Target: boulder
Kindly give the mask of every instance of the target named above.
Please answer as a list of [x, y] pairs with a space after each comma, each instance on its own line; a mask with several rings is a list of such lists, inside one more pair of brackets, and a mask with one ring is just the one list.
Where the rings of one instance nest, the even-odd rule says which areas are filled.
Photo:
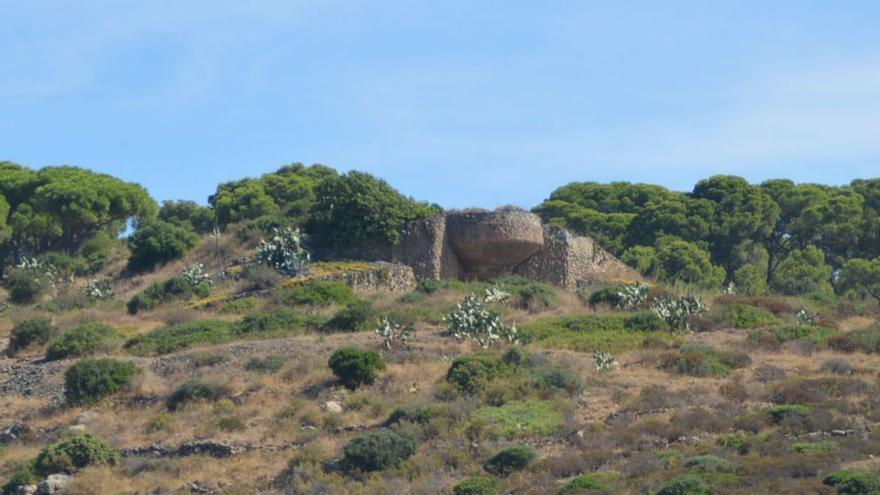
[[49, 495], [59, 493], [68, 485], [71, 480], [71, 476], [61, 473], [59, 473], [50, 475], [43, 481], [39, 484], [34, 495]]

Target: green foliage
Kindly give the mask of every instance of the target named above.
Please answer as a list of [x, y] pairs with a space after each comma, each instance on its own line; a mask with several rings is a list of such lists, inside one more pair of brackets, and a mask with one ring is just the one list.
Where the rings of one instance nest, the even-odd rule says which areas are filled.
[[304, 239], [299, 230], [287, 228], [282, 230], [275, 228], [268, 240], [262, 239], [257, 249], [257, 261], [261, 264], [268, 266], [288, 276], [296, 276], [310, 260], [310, 254], [304, 245]]
[[612, 315], [582, 315], [546, 318], [539, 319], [518, 329], [522, 340], [544, 348], [565, 349], [580, 352], [589, 352], [600, 351], [618, 353], [641, 348], [646, 339], [659, 339], [669, 343], [677, 342], [680, 338], [665, 332], [645, 331], [626, 328], [627, 315], [616, 314]]
[[12, 303], [22, 305], [31, 304], [37, 302], [49, 285], [48, 281], [25, 271], [18, 270], [8, 277], [6, 281], [6, 287], [9, 292], [9, 299]]
[[399, 236], [399, 229], [407, 222], [428, 217], [439, 212], [439, 207], [417, 202], [400, 194], [385, 182], [366, 173], [353, 171], [344, 175], [328, 177], [317, 186], [316, 193], [317, 199], [311, 211], [311, 217], [305, 226], [320, 247], [345, 248], [353, 244], [396, 243]]
[[323, 329], [331, 331], [353, 331], [364, 330], [368, 328], [375, 318], [375, 313], [370, 302], [363, 300], [355, 300], [347, 304], [333, 315], [331, 319], [326, 322]]
[[308, 329], [314, 329], [320, 326], [320, 317], [303, 315], [289, 308], [276, 308], [264, 312], [245, 316], [241, 322], [233, 327], [233, 333], [237, 336], [244, 336], [258, 334], [263, 336], [270, 335], [286, 335]]
[[876, 258], [872, 260], [860, 259], [848, 259], [841, 269], [838, 282], [838, 286], [841, 291], [853, 291], [857, 294], [864, 296], [867, 295], [880, 302], [880, 258]]
[[709, 253], [693, 243], [678, 239], [667, 238], [659, 242], [657, 248], [656, 277], [660, 280], [671, 284], [680, 283], [705, 288], [717, 288], [723, 283], [725, 276], [724, 269], [712, 264]]
[[713, 493], [702, 478], [698, 476], [690, 474], [685, 474], [672, 479], [666, 482], [657, 493], [657, 495], [712, 495]]
[[127, 303], [127, 307], [128, 313], [134, 315], [141, 311], [153, 309], [162, 304], [175, 300], [185, 300], [189, 298], [193, 295], [207, 295], [207, 287], [201, 286], [193, 287], [183, 276], [176, 276], [161, 282], [154, 283], [135, 295]]
[[837, 334], [836, 330], [827, 328], [814, 326], [784, 325], [757, 329], [748, 332], [747, 341], [754, 345], [766, 345], [777, 346], [792, 341], [805, 338], [809, 340], [818, 347], [824, 347], [831, 336]]
[[225, 321], [213, 320], [195, 320], [188, 322], [164, 327], [129, 339], [124, 346], [128, 352], [139, 356], [158, 355], [170, 353], [191, 347], [198, 344], [208, 343], [213, 344], [228, 342], [235, 337], [233, 324]]
[[453, 487], [453, 495], [496, 495], [499, 493], [499, 489], [495, 480], [491, 478], [483, 476], [465, 479]]
[[169, 223], [189, 231], [204, 235], [212, 232], [215, 224], [215, 217], [212, 209], [187, 200], [171, 201], [163, 201], [158, 213], [159, 220]]
[[48, 318], [42, 317], [36, 317], [21, 321], [15, 324], [10, 334], [10, 339], [7, 352], [11, 356], [13, 356], [22, 350], [31, 347], [46, 344], [54, 335], [56, 330], [52, 323]]
[[34, 462], [30, 461], [21, 466], [14, 471], [6, 483], [0, 489], [1, 495], [16, 495], [19, 493], [18, 488], [22, 486], [38, 484], [41, 480], [40, 476], [37, 472]]
[[805, 295], [815, 293], [831, 293], [831, 285], [832, 269], [825, 261], [825, 255], [822, 250], [813, 245], [805, 249], [793, 251], [779, 264], [770, 282], [771, 288], [776, 292], [787, 295]]
[[565, 424], [565, 420], [558, 408], [557, 404], [551, 401], [532, 401], [510, 401], [499, 407], [486, 407], [479, 409], [474, 413], [472, 421], [482, 421], [504, 438], [511, 439], [515, 438], [547, 436], [557, 433]]
[[134, 272], [141, 272], [151, 270], [156, 266], [181, 258], [198, 243], [198, 236], [183, 228], [163, 221], [155, 220], [139, 226], [129, 240], [129, 246], [131, 253], [127, 267]]
[[657, 265], [657, 254], [655, 248], [651, 246], [643, 246], [637, 245], [629, 248], [622, 254], [621, 261], [645, 275], [651, 276], [655, 273]]
[[515, 472], [524, 470], [538, 457], [533, 449], [525, 445], [518, 445], [501, 450], [492, 456], [483, 466], [484, 470], [491, 474], [499, 476], [507, 476]]
[[588, 302], [592, 308], [602, 304], [606, 304], [613, 308], [619, 307], [621, 303], [621, 295], [619, 287], [605, 287], [607, 288], [600, 289], [590, 294]]
[[580, 392], [583, 388], [583, 384], [579, 377], [570, 371], [558, 368], [538, 369], [533, 374], [534, 385], [539, 389], [564, 391], [571, 395]]
[[876, 353], [880, 352], [880, 325], [868, 328], [855, 330], [844, 333], [838, 333], [828, 338], [827, 343], [829, 347], [835, 350], [843, 352], [854, 352], [858, 351], [868, 353]]
[[489, 305], [508, 297], [508, 293], [494, 289], [487, 289], [483, 297], [479, 298], [472, 293], [467, 295], [456, 307], [453, 311], [444, 317], [444, 321], [449, 332], [459, 341], [471, 339], [483, 348], [487, 348], [498, 342], [518, 343], [516, 325], [507, 326], [502, 323], [499, 312]]
[[287, 360], [286, 356], [275, 355], [259, 358], [252, 358], [245, 364], [244, 369], [247, 371], [264, 374], [274, 374], [281, 370]]
[[356, 437], [343, 448], [343, 454], [342, 465], [349, 469], [359, 469], [363, 471], [379, 471], [399, 464], [413, 455], [417, 449], [417, 444], [413, 439], [406, 435], [389, 430], [380, 430], [361, 434]]
[[813, 455], [824, 455], [836, 450], [838, 444], [828, 441], [821, 441], [817, 442], [793, 442], [790, 447], [791, 451], [802, 454]]
[[386, 422], [387, 425], [392, 426], [405, 421], [413, 423], [424, 424], [437, 415], [436, 410], [429, 405], [408, 405], [398, 407], [393, 411]]
[[119, 452], [100, 439], [90, 434], [78, 434], [51, 444], [42, 450], [37, 456], [34, 462], [36, 472], [44, 477], [56, 473], [65, 473], [72, 474], [88, 466], [105, 465], [116, 465], [120, 459]]
[[696, 471], [713, 473], [730, 472], [734, 471], [735, 467], [729, 460], [712, 455], [698, 455], [687, 459], [684, 463], [685, 467]]
[[253, 297], [246, 297], [238, 299], [223, 304], [220, 308], [220, 313], [229, 314], [239, 314], [248, 313], [256, 309], [260, 303], [260, 299]]
[[473, 394], [480, 392], [485, 389], [489, 382], [503, 376], [509, 372], [508, 366], [494, 355], [486, 354], [475, 354], [467, 356], [460, 356], [454, 359], [447, 372], [446, 381], [454, 385], [460, 390], [466, 393]]
[[779, 423], [788, 417], [805, 417], [809, 415], [810, 409], [806, 406], [795, 404], [790, 404], [786, 405], [779, 405], [768, 408], [767, 412], [775, 423]]
[[823, 484], [833, 487], [837, 490], [837, 495], [875, 495], [880, 493], [880, 470], [874, 469], [842, 469], [831, 474], [823, 479]]
[[533, 282], [521, 276], [509, 275], [495, 280], [494, 285], [503, 291], [511, 294], [514, 305], [523, 309], [536, 310], [547, 308], [551, 306], [557, 299], [557, 294], [555, 289], [551, 286], [541, 283]]
[[128, 388], [134, 378], [142, 372], [135, 364], [110, 358], [87, 358], [79, 361], [67, 369], [64, 376], [64, 394], [68, 404], [92, 404], [103, 398], [122, 391]]
[[334, 304], [347, 304], [356, 300], [356, 296], [350, 287], [344, 283], [340, 282], [320, 281], [316, 281], [297, 285], [288, 290], [284, 296], [285, 300], [294, 305], [309, 305], [325, 307]]
[[648, 310], [644, 311], [640, 311], [629, 316], [624, 321], [624, 327], [629, 330], [642, 331], [658, 331], [669, 330], [669, 327], [665, 320], [653, 311]]
[[378, 376], [378, 371], [385, 369], [385, 363], [379, 354], [373, 351], [348, 347], [339, 349], [333, 353], [328, 361], [328, 365], [343, 385], [350, 389], [354, 389], [360, 386], [372, 384]]
[[741, 304], [726, 304], [722, 306], [721, 312], [726, 322], [735, 328], [740, 329], [752, 329], [772, 325], [778, 322], [777, 318], [771, 313], [763, 309], [752, 306]]
[[742, 368], [750, 364], [751, 360], [748, 355], [737, 351], [720, 351], [701, 344], [688, 344], [675, 352], [665, 353], [660, 360], [660, 368], [675, 373], [701, 377], [722, 377], [727, 375], [734, 369]]
[[592, 490], [611, 490], [612, 486], [610, 480], [614, 478], [614, 473], [594, 473], [577, 476], [557, 490], [557, 494], [561, 495], [589, 493]]
[[691, 295], [680, 297], [679, 298], [671, 299], [663, 297], [659, 298], [655, 298], [651, 311], [664, 320], [671, 330], [678, 332], [685, 332], [690, 330], [691, 319], [706, 312], [707, 308], [699, 297]]
[[120, 337], [113, 327], [102, 323], [87, 323], [64, 332], [48, 347], [46, 354], [46, 360], [55, 360], [93, 355], [110, 340]]
[[186, 405], [194, 402], [211, 401], [217, 401], [231, 396], [231, 391], [226, 385], [208, 383], [198, 380], [190, 380], [178, 386], [168, 398], [166, 402], [166, 407], [171, 411], [177, 411]]

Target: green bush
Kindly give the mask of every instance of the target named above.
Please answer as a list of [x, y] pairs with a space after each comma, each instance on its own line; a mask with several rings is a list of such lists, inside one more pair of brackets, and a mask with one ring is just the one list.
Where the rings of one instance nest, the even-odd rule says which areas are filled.
[[740, 304], [725, 304], [721, 310], [725, 322], [737, 329], [751, 329], [768, 326], [777, 323], [778, 321], [775, 315], [763, 309], [748, 305]]
[[349, 469], [359, 469], [363, 471], [376, 471], [383, 470], [389, 467], [393, 467], [412, 456], [417, 450], [416, 442], [408, 436], [389, 430], [380, 430], [360, 434], [343, 448], [343, 454], [342, 465]]
[[333, 317], [323, 326], [323, 330], [336, 331], [355, 331], [367, 329], [376, 317], [370, 302], [362, 300], [357, 300], [347, 304], [341, 309], [335, 313]]
[[315, 329], [321, 325], [321, 317], [304, 315], [288, 308], [277, 308], [265, 312], [246, 316], [241, 322], [234, 327], [234, 334], [241, 336], [253, 334], [268, 335], [287, 335], [308, 329]]
[[640, 349], [647, 339], [655, 340], [659, 339], [671, 344], [679, 342], [681, 338], [670, 333], [631, 329], [626, 327], [627, 315], [619, 314], [609, 315], [583, 315], [543, 318], [520, 327], [518, 333], [522, 341], [544, 348], [563, 349], [581, 352], [591, 352], [600, 351], [614, 353]]
[[837, 490], [837, 495], [871, 495], [880, 493], [880, 470], [874, 469], [844, 469], [835, 472], [823, 479], [823, 484], [833, 487]]
[[127, 303], [127, 307], [128, 313], [133, 315], [141, 311], [153, 309], [158, 306], [173, 300], [184, 300], [188, 299], [194, 295], [202, 296], [207, 295], [208, 288], [204, 286], [193, 287], [184, 277], [178, 276], [151, 285], [131, 298]]
[[734, 465], [728, 460], [712, 455], [700, 455], [689, 458], [684, 462], [684, 467], [703, 472], [719, 473], [724, 472], [732, 472], [734, 469]]
[[141, 272], [151, 270], [156, 266], [183, 257], [199, 240], [198, 236], [178, 226], [159, 220], [153, 220], [139, 227], [129, 240], [129, 245], [131, 252], [127, 267], [134, 272]]
[[535, 460], [537, 456], [534, 450], [530, 447], [522, 445], [507, 448], [498, 452], [489, 459], [483, 466], [484, 470], [491, 474], [499, 476], [508, 476], [514, 472], [521, 471], [527, 468], [531, 462]]
[[288, 359], [283, 356], [276, 355], [263, 358], [252, 358], [245, 364], [244, 369], [251, 372], [266, 374], [274, 374], [281, 370]]
[[644, 331], [660, 331], [669, 330], [669, 327], [665, 320], [653, 311], [647, 310], [645, 311], [640, 311], [628, 317], [624, 321], [624, 327], [629, 330]]
[[11, 331], [9, 344], [7, 352], [11, 356], [13, 356], [22, 350], [31, 347], [46, 344], [52, 337], [57, 332], [50, 319], [43, 317], [35, 317], [30, 319], [24, 320], [16, 324]]
[[400, 406], [393, 411], [385, 423], [390, 426], [403, 422], [408, 422], [421, 424], [425, 424], [436, 415], [435, 409], [428, 405], [411, 405], [407, 406]]
[[507, 439], [546, 436], [556, 434], [565, 424], [565, 420], [556, 403], [549, 401], [529, 400], [531, 401], [510, 401], [498, 407], [484, 407], [477, 410], [473, 416], [473, 421], [488, 425], [494, 432]]
[[495, 356], [487, 354], [477, 354], [466, 356], [461, 356], [454, 359], [447, 372], [446, 381], [454, 385], [460, 390], [466, 393], [472, 394], [480, 392], [485, 389], [489, 382], [508, 373], [507, 365]]
[[246, 297], [238, 299], [226, 303], [221, 306], [219, 312], [225, 314], [241, 314], [248, 313], [256, 309], [260, 303], [260, 299], [253, 297]]
[[569, 370], [554, 368], [549, 369], [540, 369], [533, 372], [533, 378], [535, 386], [540, 389], [551, 390], [560, 390], [572, 394], [580, 392], [583, 388], [583, 384], [580, 378]]
[[556, 291], [552, 286], [545, 284], [531, 281], [521, 276], [511, 275], [499, 278], [494, 281], [495, 285], [503, 291], [510, 293], [512, 298], [512, 304], [523, 309], [536, 310], [547, 308], [551, 306], [557, 299], [557, 295]]
[[795, 404], [788, 404], [786, 405], [771, 406], [767, 411], [775, 423], [781, 423], [785, 418], [792, 417], [807, 417], [811, 410], [806, 406]]
[[38, 474], [45, 476], [56, 473], [63, 473], [72, 474], [85, 467], [97, 465], [116, 465], [120, 459], [119, 452], [98, 438], [90, 434], [79, 434], [49, 445], [43, 449], [35, 459], [35, 467]]
[[713, 493], [702, 478], [698, 476], [689, 474], [679, 476], [668, 481], [662, 486], [657, 495], [712, 495]]
[[316, 281], [302, 284], [293, 287], [286, 292], [284, 299], [291, 304], [296, 305], [308, 305], [325, 307], [334, 304], [341, 305], [356, 301], [356, 297], [350, 286], [340, 282]]
[[876, 326], [871, 328], [855, 330], [850, 332], [840, 333], [828, 338], [827, 345], [833, 349], [842, 352], [855, 352], [876, 353], [880, 352], [880, 327]]
[[611, 490], [612, 487], [608, 480], [610, 476], [603, 475], [604, 473], [591, 474], [581, 475], [576, 477], [558, 489], [557, 493], [561, 495], [574, 494], [579, 494], [593, 490]]
[[591, 307], [595, 307], [604, 304], [614, 308], [618, 307], [621, 302], [620, 287], [607, 287], [595, 291], [591, 293], [588, 299], [588, 302]]
[[132, 354], [141, 356], [166, 354], [188, 348], [198, 344], [216, 344], [230, 341], [235, 337], [233, 324], [225, 321], [215, 320], [195, 320], [189, 322], [163, 327], [141, 335], [136, 336], [127, 341], [124, 347]]
[[169, 397], [166, 402], [166, 407], [171, 411], [175, 411], [189, 403], [200, 401], [216, 401], [231, 396], [231, 390], [225, 385], [207, 383], [197, 380], [190, 380], [177, 387]]
[[354, 389], [362, 385], [372, 384], [377, 377], [378, 371], [385, 369], [385, 363], [377, 352], [348, 347], [336, 350], [329, 359], [328, 365], [336, 376], [344, 386], [350, 389]]
[[14, 471], [6, 483], [0, 489], [1, 495], [17, 495], [19, 492], [18, 488], [22, 486], [38, 484], [41, 480], [41, 476], [36, 472], [36, 468], [34, 462], [30, 461], [21, 466]]
[[724, 377], [734, 369], [743, 368], [752, 362], [747, 354], [737, 351], [719, 351], [704, 345], [696, 344], [690, 344], [682, 347], [678, 352], [672, 352], [661, 355], [659, 368], [675, 373], [701, 377]]
[[120, 336], [113, 327], [102, 323], [87, 323], [64, 332], [48, 347], [46, 354], [46, 360], [56, 360], [76, 357], [91, 356], [110, 340]]
[[747, 341], [751, 344], [757, 346], [778, 346], [788, 342], [805, 338], [809, 340], [818, 347], [824, 347], [832, 336], [836, 333], [836, 330], [824, 327], [791, 325], [783, 325], [772, 327], [755, 329], [748, 331]]
[[105, 397], [121, 391], [129, 387], [132, 381], [141, 371], [135, 364], [108, 358], [97, 359], [93, 358], [87, 358], [79, 361], [67, 369], [64, 376], [64, 393], [68, 404], [91, 404]]
[[483, 476], [465, 479], [453, 487], [453, 495], [497, 495], [499, 491], [496, 481], [491, 478]]
[[25, 271], [16, 271], [10, 275], [6, 281], [6, 286], [9, 292], [9, 299], [12, 303], [22, 305], [35, 303], [45, 291], [48, 283], [32, 274]]

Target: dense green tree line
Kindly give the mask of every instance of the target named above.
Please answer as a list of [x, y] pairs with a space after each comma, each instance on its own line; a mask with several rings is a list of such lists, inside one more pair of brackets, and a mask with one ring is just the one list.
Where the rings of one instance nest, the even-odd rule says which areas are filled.
[[857, 277], [852, 273], [857, 267], [864, 272], [864, 262], [880, 257], [880, 180], [856, 180], [847, 186], [837, 187], [813, 184], [796, 184], [789, 180], [772, 180], [756, 185], [734, 176], [715, 176], [697, 183], [690, 193], [675, 192], [656, 185], [625, 183], [572, 183], [558, 189], [534, 210], [546, 220], [593, 237], [629, 264], [647, 274], [669, 282], [678, 281], [710, 287], [733, 282], [744, 293], [761, 293], [770, 290], [787, 294], [826, 293], [847, 274], [850, 281]]

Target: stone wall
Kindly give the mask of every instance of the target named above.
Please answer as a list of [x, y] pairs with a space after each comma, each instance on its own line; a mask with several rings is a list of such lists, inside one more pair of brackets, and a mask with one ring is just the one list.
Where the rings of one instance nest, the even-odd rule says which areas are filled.
[[[570, 290], [576, 290], [579, 286], [610, 281], [633, 281], [642, 279], [640, 275], [597, 245], [592, 239], [573, 235], [564, 229], [542, 225], [538, 216], [521, 210], [505, 209], [492, 212], [457, 212], [411, 223], [403, 229], [398, 243], [394, 247], [366, 246], [361, 253], [353, 246], [342, 255], [331, 253], [336, 259], [386, 260], [409, 268], [414, 280], [447, 278], [464, 279], [485, 279], [508, 273], [514, 273], [535, 281], [551, 284]], [[401, 276], [401, 283], [394, 283], [396, 288], [408, 286], [407, 277]]]

